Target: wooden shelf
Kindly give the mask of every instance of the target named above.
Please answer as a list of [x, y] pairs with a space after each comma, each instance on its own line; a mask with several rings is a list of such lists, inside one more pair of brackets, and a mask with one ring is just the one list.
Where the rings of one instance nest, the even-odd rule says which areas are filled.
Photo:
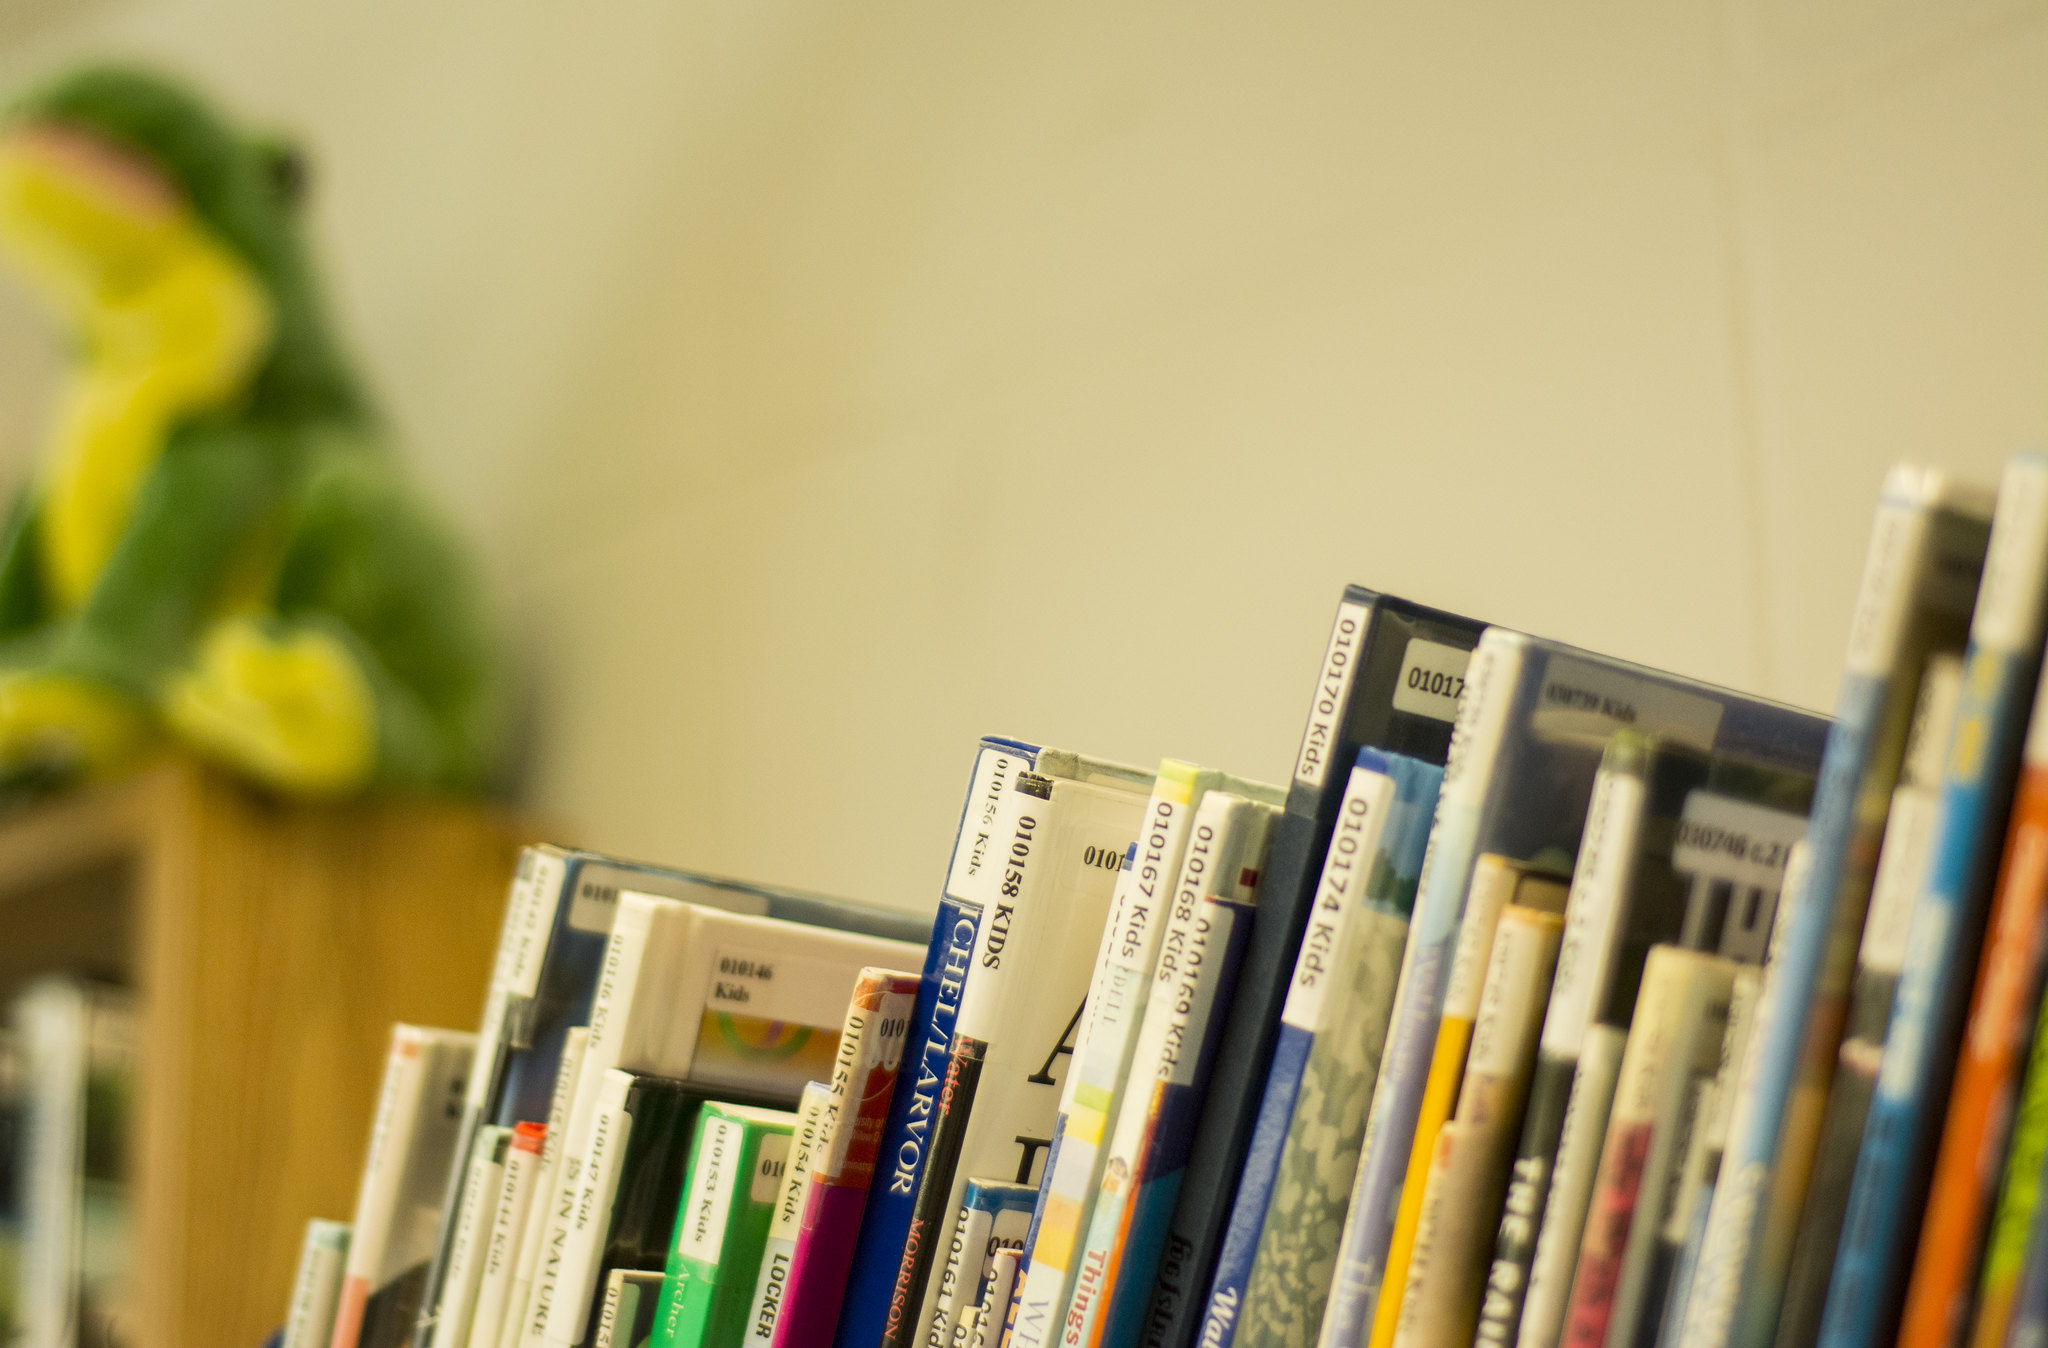
[[515, 850], [532, 834], [491, 809], [434, 800], [387, 800], [327, 808], [269, 801], [208, 770], [176, 760], [119, 784], [69, 795], [0, 823], [0, 998], [36, 974], [57, 968], [118, 975], [141, 992], [144, 1054], [136, 1158], [137, 1339], [149, 1348], [254, 1348], [282, 1319], [299, 1240], [309, 1217], [349, 1218], [391, 1022], [399, 1020], [468, 1028], [477, 1022]]

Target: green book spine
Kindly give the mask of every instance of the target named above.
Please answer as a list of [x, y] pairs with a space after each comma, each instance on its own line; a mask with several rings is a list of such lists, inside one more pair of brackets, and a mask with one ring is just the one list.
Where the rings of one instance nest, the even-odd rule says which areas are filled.
[[739, 1342], [784, 1170], [795, 1120], [794, 1113], [710, 1102], [700, 1115], [689, 1163], [688, 1182], [678, 1212], [655, 1318], [654, 1348], [695, 1348]]

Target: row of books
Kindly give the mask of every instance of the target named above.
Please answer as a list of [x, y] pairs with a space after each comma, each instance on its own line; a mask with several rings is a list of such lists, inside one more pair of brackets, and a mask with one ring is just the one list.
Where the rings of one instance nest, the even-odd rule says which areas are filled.
[[1342, 596], [1284, 788], [1169, 759], [1152, 772], [1004, 738], [980, 743], [930, 931], [876, 910], [549, 848], [528, 852], [515, 885], [479, 1033], [399, 1029], [351, 1235], [316, 1223], [294, 1297], [289, 1347], [541, 1348], [592, 1343], [710, 1345], [1448, 1348], [2031, 1346], [2048, 1327], [2048, 1034], [2037, 1035], [2048, 944], [2048, 700], [2035, 705], [2048, 600], [2048, 457], [2019, 456], [1992, 495], [1918, 468], [1888, 478], [1867, 557], [1836, 721], [1355, 587]]
[[28, 1345], [123, 1345], [138, 1338], [132, 1306], [130, 1144], [137, 1062], [137, 1024], [130, 992], [89, 978], [53, 974], [31, 982], [12, 998], [0, 1027], [0, 1343]]

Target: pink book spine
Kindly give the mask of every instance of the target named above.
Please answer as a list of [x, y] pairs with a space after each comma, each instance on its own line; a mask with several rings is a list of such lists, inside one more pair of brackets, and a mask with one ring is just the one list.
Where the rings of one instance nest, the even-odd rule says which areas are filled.
[[825, 1122], [828, 1140], [811, 1176], [771, 1348], [809, 1348], [832, 1340], [844, 1294], [867, 1196], [920, 981], [917, 974], [865, 968], [856, 985], [834, 1063], [831, 1102]]

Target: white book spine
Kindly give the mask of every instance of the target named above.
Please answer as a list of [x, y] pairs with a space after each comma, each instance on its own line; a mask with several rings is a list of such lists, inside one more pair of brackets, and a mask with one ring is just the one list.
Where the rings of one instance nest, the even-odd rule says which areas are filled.
[[[943, 1212], [949, 1217], [959, 1210], [969, 1176], [1010, 1177], [1031, 1184], [1048, 1147], [1075, 1034], [1093, 969], [1088, 957], [1098, 949], [1121, 859], [1139, 833], [1145, 795], [1077, 781], [1053, 780], [1048, 801], [1031, 801], [1016, 823], [1020, 839], [1031, 819], [1035, 854], [1015, 897], [999, 892], [984, 913], [982, 934], [977, 935], [977, 966], [962, 999], [957, 1034], [988, 1045]], [[938, 1308], [940, 1278], [933, 1268], [911, 1325], [932, 1327]]]
[[618, 1066], [644, 968], [656, 963], [671, 943], [670, 931], [688, 927], [694, 909], [676, 901], [626, 892], [621, 895], [603, 957], [580, 1067], [573, 1087], [549, 1195], [541, 1214], [542, 1225], [522, 1333], [528, 1348], [539, 1348], [549, 1338], [549, 1323], [583, 1181], [581, 1173], [606, 1074]]
[[810, 1176], [823, 1153], [827, 1116], [834, 1104], [833, 1086], [813, 1081], [803, 1092], [747, 1319], [743, 1345], [772, 1345], [801, 1222]]
[[350, 1232], [348, 1224], [317, 1219], [309, 1222], [296, 1273], [287, 1321], [280, 1348], [326, 1348], [332, 1332], [342, 1282]]
[[483, 1267], [483, 1253], [499, 1201], [511, 1129], [489, 1125], [476, 1131], [457, 1212], [457, 1221], [444, 1276], [439, 1314], [435, 1322], [431, 1348], [459, 1348], [466, 1344]]
[[1582, 1042], [1569, 1098], [1549, 1196], [1540, 1228], [1518, 1342], [1520, 1348], [1554, 1348], [1562, 1330], [1587, 1212], [1590, 1205], [1627, 1038], [1626, 1030], [1603, 1024], [1589, 1026]]
[[330, 1348], [356, 1348], [366, 1296], [381, 1271], [404, 1172], [402, 1133], [416, 1115], [426, 1076], [426, 1035], [419, 1027], [401, 1024], [394, 1027], [355, 1210], [349, 1254], [345, 1267], [343, 1295]]
[[497, 1348], [518, 1348], [532, 1319], [532, 1287], [556, 1194], [555, 1183], [565, 1142], [567, 1116], [580, 1074], [588, 1037], [587, 1027], [574, 1027], [566, 1035], [551, 1102], [545, 1142], [514, 1264], [514, 1280], [507, 1300]]
[[533, 1126], [516, 1127], [508, 1147], [499, 1202], [492, 1216], [469, 1334], [465, 1341], [468, 1348], [496, 1348], [517, 1271], [518, 1251], [542, 1165], [544, 1132]]
[[633, 1120], [626, 1106], [635, 1080], [631, 1073], [614, 1069], [601, 1074], [559, 1253], [547, 1249], [536, 1272], [535, 1296], [543, 1301], [542, 1329], [549, 1343], [568, 1345], [580, 1344], [588, 1324], [588, 1313], [597, 1290], [598, 1269]]

